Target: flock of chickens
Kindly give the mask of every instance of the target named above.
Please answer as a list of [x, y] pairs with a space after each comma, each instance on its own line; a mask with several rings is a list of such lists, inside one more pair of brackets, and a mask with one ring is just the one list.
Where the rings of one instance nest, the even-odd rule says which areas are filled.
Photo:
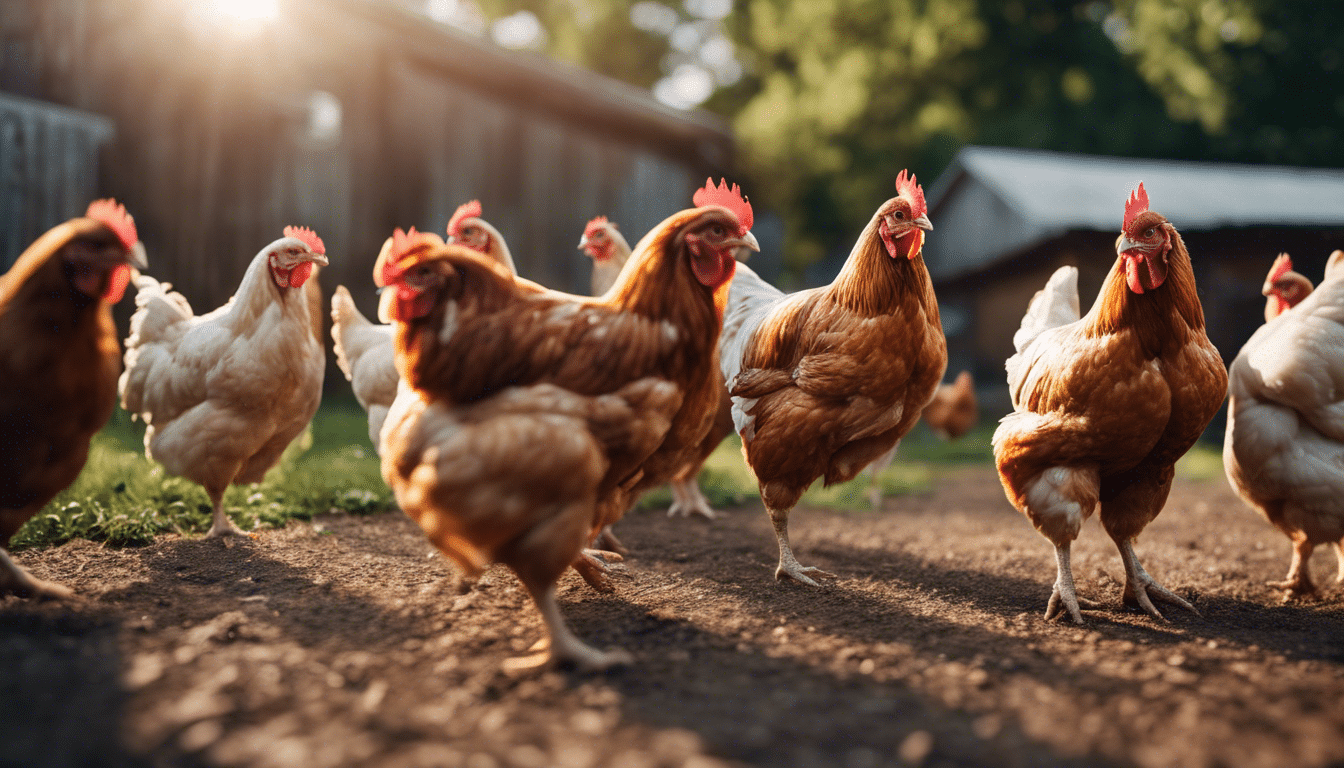
[[[710, 183], [631, 248], [616, 226], [600, 216], [588, 223], [579, 246], [593, 258], [593, 297], [559, 293], [517, 275], [508, 247], [474, 200], [453, 214], [446, 238], [396, 229], [373, 264], [381, 325], [361, 316], [343, 285], [331, 297], [337, 361], [369, 415], [369, 434], [400, 506], [470, 579], [494, 561], [510, 566], [535, 601], [548, 632], [533, 655], [506, 663], [514, 668], [561, 662], [589, 671], [631, 661], [626, 652], [593, 649], [569, 632], [555, 598], [557, 580], [571, 566], [595, 589], [610, 589], [606, 563], [623, 549], [610, 528], [646, 489], [671, 481], [674, 514], [715, 516], [695, 479], [706, 458], [732, 429], [738, 433], [779, 542], [777, 576], [811, 585], [834, 575], [797, 562], [789, 543], [788, 514], [815, 479], [838, 483], [886, 462], [922, 413], [938, 431], [957, 436], [977, 421], [969, 374], [940, 387], [948, 360], [938, 307], [921, 249], [930, 224], [922, 188], [902, 171], [893, 197], [877, 208], [832, 284], [786, 295], [739, 262], [758, 247], [751, 208], [736, 186]], [[311, 230], [291, 227], [255, 256], [230, 302], [199, 317], [172, 287], [139, 272], [148, 268], [131, 216], [106, 199], [40, 237], [0, 279], [0, 594], [66, 597], [65, 587], [39, 580], [11, 561], [5, 550], [13, 533], [80, 473], [92, 435], [109, 419], [116, 401], [146, 423], [145, 452], [170, 472], [202, 484], [214, 506], [209, 537], [237, 534], [221, 503], [229, 484], [258, 482], [319, 407], [324, 369], [322, 297], [313, 273], [328, 262], [322, 240]], [[1193, 445], [1227, 395], [1229, 374], [1206, 335], [1189, 255], [1174, 226], [1150, 208], [1142, 183], [1125, 203], [1116, 262], [1089, 314], [1081, 316], [1075, 267], [1059, 269], [1028, 307], [1006, 368], [1015, 411], [1002, 419], [992, 443], [1007, 498], [1057, 547], [1058, 574], [1046, 613], [1082, 623], [1082, 609], [1096, 606], [1076, 593], [1068, 554], [1084, 520], [1097, 509], [1125, 564], [1124, 602], [1160, 618], [1155, 602], [1195, 609], [1143, 570], [1132, 542], [1165, 505], [1176, 460]], [[1288, 595], [1314, 595], [1306, 563], [1314, 544], [1334, 542], [1344, 563], [1344, 367], [1328, 353], [1344, 344], [1344, 253], [1335, 252], [1318, 291], [1281, 256], [1264, 287], [1267, 321], [1232, 363], [1226, 473], [1243, 498], [1295, 541]], [[136, 305], [123, 360], [109, 309], [133, 282]]]

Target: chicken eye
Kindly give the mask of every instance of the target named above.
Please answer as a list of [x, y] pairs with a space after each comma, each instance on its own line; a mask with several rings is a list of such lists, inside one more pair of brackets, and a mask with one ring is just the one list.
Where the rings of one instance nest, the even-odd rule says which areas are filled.
[[724, 234], [724, 230], [721, 225], [715, 224], [711, 229], [711, 233], [716, 236], [721, 236]]
[[894, 215], [896, 219], [901, 220], [905, 219], [905, 214], [902, 210], [897, 210]]
[[1152, 237], [1155, 232], [1155, 228], [1151, 227], [1144, 232], [1144, 237]]

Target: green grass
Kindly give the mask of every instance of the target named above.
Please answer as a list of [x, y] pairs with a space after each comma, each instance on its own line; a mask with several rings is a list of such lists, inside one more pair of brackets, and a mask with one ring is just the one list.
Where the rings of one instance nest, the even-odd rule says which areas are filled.
[[[201, 486], [182, 478], [168, 476], [160, 465], [143, 457], [143, 426], [119, 409], [110, 422], [92, 441], [89, 459], [80, 477], [14, 535], [12, 549], [55, 545], [79, 537], [119, 546], [146, 544], [161, 533], [200, 534], [209, 529], [211, 506]], [[309, 519], [334, 507], [359, 514], [394, 508], [392, 493], [382, 481], [377, 458], [368, 441], [365, 414], [352, 399], [331, 398], [317, 414], [309, 431], [296, 440], [261, 484], [229, 488], [223, 503], [232, 520], [245, 530], [281, 526], [293, 519]]]

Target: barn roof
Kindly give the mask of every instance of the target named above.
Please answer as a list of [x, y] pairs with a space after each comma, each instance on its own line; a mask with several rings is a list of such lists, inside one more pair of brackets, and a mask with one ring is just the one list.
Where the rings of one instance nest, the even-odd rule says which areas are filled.
[[1071, 230], [1119, 232], [1125, 197], [1143, 180], [1153, 207], [1183, 231], [1263, 226], [1344, 226], [1344, 170], [1092, 156], [1042, 151], [974, 146], [963, 149], [928, 191], [929, 211], [937, 229], [925, 249], [934, 278], [952, 277], [1001, 260]]

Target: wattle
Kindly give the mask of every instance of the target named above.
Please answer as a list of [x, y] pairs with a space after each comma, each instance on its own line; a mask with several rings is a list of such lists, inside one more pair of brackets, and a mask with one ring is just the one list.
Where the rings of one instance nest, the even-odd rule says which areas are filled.
[[120, 264], [113, 267], [108, 278], [108, 283], [102, 298], [109, 303], [116, 304], [123, 298], [125, 290], [130, 281], [131, 267], [126, 264]]

